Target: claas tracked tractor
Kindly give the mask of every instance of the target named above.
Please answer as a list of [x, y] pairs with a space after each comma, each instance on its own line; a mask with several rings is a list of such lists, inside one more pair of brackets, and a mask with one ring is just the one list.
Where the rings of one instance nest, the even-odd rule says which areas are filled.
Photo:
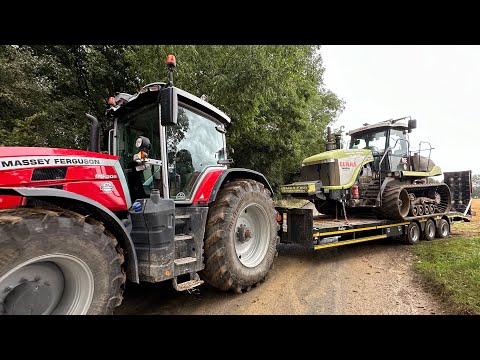
[[172, 75], [176, 60], [170, 55], [167, 60], [171, 81], [146, 85], [135, 95], [119, 93], [109, 99], [107, 115], [112, 125], [108, 133], [108, 149], [99, 150], [99, 122], [94, 116], [87, 115], [92, 122], [90, 151], [27, 147], [0, 147], [0, 314], [110, 314], [121, 302], [126, 280], [152, 282], [171, 281], [176, 290], [189, 290], [205, 282], [225, 291], [244, 292], [263, 281], [272, 264], [278, 243], [276, 213], [272, 198], [272, 189], [263, 175], [253, 170], [231, 167], [224, 135], [230, 119], [226, 114], [200, 98], [173, 86]]
[[451, 206], [451, 191], [445, 183], [429, 183], [428, 178], [442, 174], [440, 167], [435, 164], [430, 157], [432, 148], [429, 143], [420, 142], [419, 147], [415, 152], [411, 148], [408, 135], [416, 126], [416, 120], [407, 117], [364, 126], [349, 132], [351, 139], [348, 149], [341, 148], [341, 136], [336, 134], [334, 141], [329, 127], [325, 152], [311, 156], [303, 161], [300, 176], [302, 181], [280, 187], [281, 192], [299, 198], [311, 200], [320, 213], [332, 215], [341, 213], [345, 216], [349, 213], [374, 212], [379, 219], [410, 220], [429, 214], [441, 215], [447, 213]]

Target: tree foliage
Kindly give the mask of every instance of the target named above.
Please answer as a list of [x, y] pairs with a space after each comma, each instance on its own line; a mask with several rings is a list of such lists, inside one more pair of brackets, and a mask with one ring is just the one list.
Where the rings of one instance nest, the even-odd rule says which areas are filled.
[[105, 99], [116, 91], [135, 91], [134, 83], [126, 76], [128, 64], [124, 55], [126, 46], [109, 46], [53, 45], [37, 46], [0, 46], [0, 145], [64, 147], [87, 149], [90, 123], [85, 116], [86, 111], [100, 117], [105, 109]]
[[117, 92], [134, 93], [147, 83], [166, 80], [165, 57], [171, 53], [176, 55], [178, 65], [174, 80], [175, 85], [204, 99], [228, 114], [232, 121], [227, 133], [228, 145], [234, 148], [235, 166], [249, 168], [262, 172], [274, 186], [294, 180], [293, 174], [299, 171], [302, 159], [324, 150], [326, 126], [334, 121], [343, 108], [343, 102], [323, 85], [323, 69], [319, 46], [232, 46], [169, 45], [153, 46], [108, 46], [62, 45], [8, 46], [0, 46], [0, 145], [37, 146], [87, 148], [89, 123], [84, 114], [89, 112], [101, 118], [105, 109], [105, 99]]
[[480, 174], [473, 174], [472, 177], [473, 192], [472, 196], [477, 198], [480, 197]]
[[219, 108], [230, 116], [232, 121], [227, 133], [227, 141], [235, 150], [235, 166], [249, 168], [262, 172], [274, 186], [293, 180], [291, 175], [299, 171], [303, 158], [324, 150], [326, 124], [333, 123], [344, 106], [337, 96], [323, 86], [323, 69], [319, 46], [164, 46], [139, 46], [132, 48], [128, 55], [132, 73], [140, 83], [148, 83], [165, 79], [165, 69], [164, 60], [169, 52], [176, 55], [178, 65], [174, 80], [175, 85], [204, 99]]

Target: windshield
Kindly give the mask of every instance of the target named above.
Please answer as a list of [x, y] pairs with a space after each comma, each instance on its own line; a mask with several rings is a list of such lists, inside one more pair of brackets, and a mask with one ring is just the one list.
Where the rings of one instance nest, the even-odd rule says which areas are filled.
[[350, 148], [353, 149], [369, 149], [375, 152], [382, 153], [385, 149], [386, 142], [387, 130], [380, 131], [367, 133], [356, 134], [352, 135], [351, 139]]
[[405, 130], [395, 129], [391, 129], [390, 132], [389, 146], [392, 148], [392, 154], [400, 156], [405, 156], [407, 155], [408, 147], [407, 140], [405, 132]]
[[210, 166], [218, 166], [218, 159], [224, 159], [224, 134], [220, 132], [215, 128], [221, 124], [186, 107], [179, 105], [178, 112], [178, 121], [177, 125], [167, 127], [167, 150], [169, 182], [170, 197], [175, 200], [189, 200], [196, 183], [204, 169]]

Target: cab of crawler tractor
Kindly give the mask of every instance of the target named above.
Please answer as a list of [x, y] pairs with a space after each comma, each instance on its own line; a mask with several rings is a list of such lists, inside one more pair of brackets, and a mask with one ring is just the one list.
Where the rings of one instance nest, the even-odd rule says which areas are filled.
[[373, 172], [392, 172], [410, 170], [410, 163], [409, 159], [410, 149], [410, 145], [408, 135], [416, 126], [416, 120], [410, 119], [407, 124], [399, 121], [407, 118], [394, 119], [370, 125], [366, 124], [361, 128], [350, 131], [347, 135], [351, 135], [349, 149], [366, 149], [371, 150], [374, 160], [373, 164], [371, 164]]

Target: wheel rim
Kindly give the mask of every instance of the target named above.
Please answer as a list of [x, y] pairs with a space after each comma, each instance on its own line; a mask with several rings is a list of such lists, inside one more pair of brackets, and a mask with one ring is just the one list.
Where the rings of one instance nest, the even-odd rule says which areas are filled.
[[29, 260], [15, 267], [0, 278], [0, 313], [9, 314], [29, 314], [33, 315], [60, 314], [74, 315], [87, 313], [92, 301], [94, 289], [94, 283], [93, 274], [85, 262], [75, 256], [66, 254], [47, 254]]
[[446, 237], [448, 234], [448, 223], [445, 221], [443, 221], [441, 225], [441, 232], [443, 237]]
[[419, 236], [419, 228], [416, 226], [412, 226], [410, 229], [410, 239], [414, 242], [416, 242], [418, 240]]
[[435, 225], [432, 221], [428, 221], [426, 225], [426, 227], [427, 239], [431, 239], [435, 237]]
[[250, 204], [243, 208], [237, 220], [235, 228], [236, 229], [235, 238], [235, 248], [237, 256], [240, 261], [245, 267], [252, 268], [257, 266], [264, 258], [268, 248], [269, 240], [271, 236], [270, 232], [269, 219], [268, 215], [264, 208], [256, 204]]

